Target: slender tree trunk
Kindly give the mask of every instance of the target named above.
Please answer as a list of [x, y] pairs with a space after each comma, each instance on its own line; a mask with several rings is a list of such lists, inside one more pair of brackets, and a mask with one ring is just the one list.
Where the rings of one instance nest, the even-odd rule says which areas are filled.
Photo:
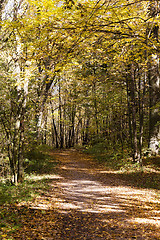
[[82, 128], [81, 125], [82, 127], [82, 119], [81, 114], [81, 110], [79, 110], [78, 123], [77, 122], [76, 133], [76, 141], [75, 139], [76, 144], [79, 144], [79, 140], [81, 137], [80, 136], [80, 132]]
[[133, 150], [134, 149], [133, 142], [132, 129], [131, 114], [130, 98], [129, 87], [129, 83], [128, 76], [126, 77], [126, 81], [127, 85], [126, 83], [127, 89], [127, 99], [128, 113], [129, 130], [130, 139], [130, 143], [132, 151], [132, 156], [134, 160], [135, 158]]
[[18, 160], [18, 177], [17, 175], [18, 182], [23, 182], [24, 178], [24, 169], [23, 165], [24, 161], [24, 153], [23, 155], [24, 149], [24, 129], [23, 122], [21, 126], [23, 129], [21, 132], [19, 147]]
[[129, 124], [129, 129], [131, 141], [131, 145], [132, 151], [133, 161], [139, 160], [138, 157], [139, 157], [138, 154], [137, 136], [137, 132], [136, 115], [136, 107], [135, 90], [135, 76], [133, 63], [130, 67], [129, 65], [129, 70], [127, 78], [127, 96], [128, 106]]
[[123, 94], [121, 91], [121, 103], [120, 118], [120, 137], [122, 152], [122, 157], [124, 153], [124, 143], [123, 132], [124, 128], [123, 125], [124, 119], [123, 118], [124, 114], [123, 105], [123, 101], [122, 94]]
[[147, 75], [146, 70], [144, 73], [144, 77], [143, 82], [141, 76], [140, 77], [140, 73], [138, 73], [139, 81], [138, 87], [139, 86], [138, 92], [139, 112], [139, 148], [140, 160], [139, 160], [142, 165], [142, 155], [143, 139], [143, 131], [144, 125], [143, 127], [144, 117], [144, 100], [146, 89], [146, 82], [147, 78], [146, 73]]
[[61, 84], [59, 79], [59, 122], [60, 136], [60, 148], [63, 148], [64, 142], [63, 125], [62, 124], [62, 106], [61, 91]]
[[51, 105], [52, 117], [52, 121], [54, 132], [55, 138], [53, 135], [52, 138], [55, 139], [55, 145], [57, 149], [59, 148], [58, 135], [57, 129], [54, 118], [54, 112], [53, 108], [52, 103], [50, 103]]
[[1, 31], [1, 27], [2, 17], [2, 13], [4, 6], [4, 4], [6, 0], [0, 0], [0, 29]]
[[[92, 88], [93, 101], [94, 105], [94, 113], [96, 128], [96, 132], [95, 130], [97, 137], [99, 132], [98, 127], [99, 129], [98, 116], [97, 104], [96, 91], [96, 82], [95, 78], [93, 79]], [[95, 68], [94, 70], [94, 76], [95, 74]]]
[[135, 79], [134, 70], [134, 66], [132, 66], [131, 73], [131, 96], [132, 112], [132, 121], [133, 135], [134, 151], [134, 160], [136, 160], [136, 158], [139, 162], [138, 151], [138, 144], [137, 131], [136, 116], [137, 115], [136, 112], [137, 105], [136, 107], [135, 90], [136, 92], [135, 87]]
[[70, 134], [69, 143], [69, 147], [73, 147], [75, 142], [75, 122], [76, 108], [75, 106], [72, 106], [72, 110], [70, 111], [73, 111], [69, 114], [71, 114], [71, 122], [70, 131], [69, 136]]
[[88, 114], [87, 113], [87, 117], [84, 123], [84, 132], [83, 145], [84, 145], [88, 144], [89, 140], [89, 127], [90, 119]]
[[47, 144], [47, 122], [48, 110], [46, 110], [44, 122], [44, 138], [43, 143], [46, 144]]

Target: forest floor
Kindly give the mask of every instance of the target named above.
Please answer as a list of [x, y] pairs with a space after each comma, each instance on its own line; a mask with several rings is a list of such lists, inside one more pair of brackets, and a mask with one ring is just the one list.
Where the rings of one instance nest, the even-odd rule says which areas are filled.
[[98, 165], [89, 155], [73, 149], [73, 150], [54, 151], [50, 154], [60, 162], [57, 174], [50, 177], [49, 182], [49, 187], [33, 200], [29, 202], [23, 202], [9, 205], [8, 211], [14, 213], [18, 216], [20, 224], [18, 228], [8, 238], [8, 233], [3, 233], [1, 239], [28, 239], [37, 240], [41, 239], [50, 240], [85, 240], [130, 239], [152, 239], [160, 239], [160, 194], [159, 190], [138, 188], [134, 187], [125, 180], [120, 178], [115, 172], [105, 170], [103, 166]]

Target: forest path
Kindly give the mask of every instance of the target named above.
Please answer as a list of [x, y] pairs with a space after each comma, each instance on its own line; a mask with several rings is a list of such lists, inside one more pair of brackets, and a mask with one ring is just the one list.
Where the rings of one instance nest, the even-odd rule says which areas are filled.
[[118, 178], [116, 174], [106, 171], [95, 162], [87, 155], [75, 150], [65, 150], [51, 153], [55, 158], [61, 162], [58, 174], [55, 179], [50, 182], [51, 186], [42, 196], [37, 198], [34, 203], [29, 203], [29, 216], [28, 221], [24, 220], [24, 226], [29, 230], [25, 231], [25, 237], [21, 231], [21, 239], [53, 239], [57, 240], [61, 239], [68, 240], [83, 240], [132, 239], [160, 239], [160, 203], [157, 199], [157, 193], [153, 190], [135, 188], [126, 184], [126, 183]]

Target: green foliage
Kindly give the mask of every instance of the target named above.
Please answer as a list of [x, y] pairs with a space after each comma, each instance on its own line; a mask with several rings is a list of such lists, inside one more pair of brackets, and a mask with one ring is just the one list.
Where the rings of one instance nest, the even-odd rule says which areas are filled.
[[27, 179], [22, 184], [18, 184], [18, 186], [13, 185], [9, 182], [3, 183], [1, 181], [0, 186], [0, 205], [17, 203], [30, 200], [39, 195], [44, 191], [49, 188], [49, 187], [48, 183], [52, 180], [50, 180], [48, 175], [40, 176], [35, 175], [31, 175], [27, 177]]
[[[43, 176], [29, 175], [31, 176], [27, 176], [25, 181], [17, 186], [11, 185], [10, 181], [5, 183], [0, 183], [0, 229], [2, 229], [9, 234], [11, 234], [17, 230], [21, 225], [18, 214], [19, 214], [17, 210], [15, 212], [14, 204], [15, 204], [19, 203], [33, 200], [35, 197], [40, 195], [44, 193], [48, 188], [49, 190], [49, 182], [54, 180], [48, 180], [49, 176], [47, 175]], [[13, 207], [13, 211], [11, 211], [12, 206]], [[1, 230], [0, 232], [0, 238], [1, 236]]]
[[[11, 234], [17, 231], [17, 230], [21, 225], [18, 215], [19, 213], [17, 209], [15, 211], [14, 204], [20, 203], [32, 200], [38, 196], [46, 193], [46, 190], [50, 189], [50, 183], [55, 177], [55, 167], [57, 163], [54, 158], [50, 156], [50, 147], [44, 145], [39, 146], [32, 146], [32, 150], [25, 154], [28, 158], [25, 163], [26, 167], [26, 172], [29, 174], [26, 174], [24, 182], [20, 183], [16, 186], [11, 184], [12, 183], [8, 180], [4, 182], [0, 182], [0, 227], [3, 231], [2, 232], [7, 232], [7, 234]], [[0, 231], [0, 238], [1, 240], [1, 229]], [[6, 235], [2, 234], [3, 238]], [[13, 208], [13, 211], [10, 209]], [[49, 173], [51, 174], [44, 174]]]
[[40, 145], [42, 146], [35, 146], [30, 151], [26, 153], [25, 165], [26, 173], [25, 181], [22, 183], [18, 184], [18, 186], [12, 185], [10, 181], [8, 180], [4, 182], [0, 182], [0, 205], [8, 203], [12, 203], [17, 202], [26, 201], [32, 198], [39, 193], [47, 188], [48, 188], [48, 183], [50, 176], [49, 174], [57, 172], [56, 171], [55, 167], [56, 167], [58, 163], [54, 158], [50, 156], [50, 150], [49, 152], [50, 147], [45, 145]]
[[24, 161], [25, 168], [25, 172], [29, 174], [31, 173], [42, 174], [52, 173], [54, 168], [56, 167], [57, 163], [49, 154], [50, 147], [46, 145], [39, 145], [41, 146], [36, 146], [34, 147], [29, 151], [25, 154], [25, 163]]
[[160, 189], [160, 158], [159, 156], [143, 158], [143, 166], [142, 168], [138, 162], [134, 163], [132, 159], [129, 155], [127, 150], [122, 151], [119, 147], [119, 149], [114, 149], [110, 146], [108, 147], [106, 142], [104, 141], [99, 143], [98, 143], [85, 149], [85, 153], [86, 152], [93, 155], [96, 161], [105, 166], [106, 170], [111, 171], [112, 171], [122, 179], [126, 181], [130, 185], [143, 188]]
[[[36, 186], [38, 189], [39, 184], [37, 183], [35, 184], [32, 183], [27, 181], [24, 181], [24, 183], [17, 186], [11, 185], [11, 183], [9, 182], [4, 183], [0, 183], [0, 205], [8, 203], [11, 203], [18, 202], [31, 199], [33, 192], [35, 195], [36, 191]], [[36, 185], [37, 184], [37, 186]]]
[[5, 153], [1, 153], [0, 156], [0, 179], [4, 179], [8, 177], [9, 177], [10, 172], [9, 159], [6, 153], [4, 152]]
[[50, 154], [49, 153], [52, 149], [53, 151], [53, 147], [50, 146], [46, 144], [42, 144], [37, 146], [36, 147], [37, 150], [42, 152], [46, 154]]
[[118, 146], [114, 148], [106, 141], [101, 141], [103, 142], [95, 143], [97, 144], [91, 146], [86, 149], [87, 152], [93, 155], [98, 162], [101, 163], [105, 165], [107, 169], [112, 170], [120, 170], [122, 166], [124, 166], [126, 160], [124, 160], [128, 157], [128, 153], [127, 151], [123, 151], [122, 153], [122, 150], [120, 146], [118, 148]]
[[143, 171], [138, 170], [138, 168], [134, 168], [134, 171], [126, 171], [122, 173], [120, 171], [119, 175], [121, 178], [122, 179], [128, 182], [128, 184], [139, 188], [155, 189], [160, 190], [160, 184], [159, 186], [160, 180], [160, 171], [158, 172], [152, 172], [153, 170], [154, 169], [150, 170], [144, 167], [143, 170]]
[[[48, 179], [52, 177], [51, 176], [45, 175], [43, 176], [31, 175], [26, 178], [28, 179], [23, 182], [24, 183], [17, 186], [12, 186], [9, 182], [5, 183], [0, 183], [0, 229], [9, 234], [11, 234], [16, 231], [20, 226], [21, 228], [21, 223], [19, 220], [19, 215], [18, 211], [14, 209], [14, 204], [15, 204], [19, 203], [33, 200], [36, 196], [43, 195], [41, 194], [46, 193], [46, 190], [50, 188], [49, 184], [52, 179]], [[13, 207], [13, 211], [11, 211], [12, 205]], [[0, 231], [0, 238], [1, 236], [1, 230]]]

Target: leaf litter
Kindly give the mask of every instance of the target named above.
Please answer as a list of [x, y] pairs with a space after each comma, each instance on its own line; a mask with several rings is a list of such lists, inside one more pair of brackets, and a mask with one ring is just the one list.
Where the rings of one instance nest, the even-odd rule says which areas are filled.
[[[57, 178], [50, 178], [49, 187], [42, 194], [31, 201], [6, 205], [8, 215], [11, 214], [10, 221], [13, 227], [16, 218], [15, 228], [10, 229], [2, 226], [1, 235], [1, 239], [35, 239], [58, 240], [62, 239], [67, 240], [75, 240], [86, 239], [90, 240], [109, 239], [160, 239], [160, 205], [159, 190], [135, 188], [119, 176], [108, 171], [104, 171], [103, 167], [94, 162], [89, 155], [73, 150], [64, 150], [62, 151], [54, 151], [51, 153], [60, 163]], [[13, 213], [15, 217], [11, 218]]]

